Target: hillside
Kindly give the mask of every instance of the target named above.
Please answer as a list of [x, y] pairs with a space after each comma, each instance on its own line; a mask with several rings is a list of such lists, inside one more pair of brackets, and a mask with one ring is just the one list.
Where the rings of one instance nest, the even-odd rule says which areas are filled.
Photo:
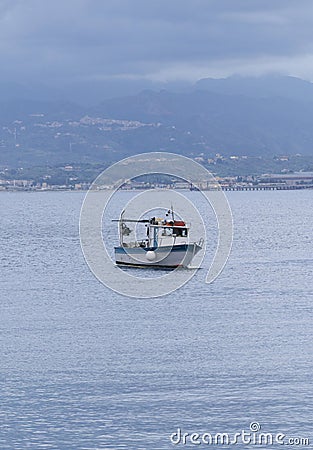
[[266, 79], [250, 79], [200, 80], [190, 92], [176, 93], [164, 90], [160, 91], [146, 90], [134, 95], [106, 100], [93, 107], [80, 106], [66, 101], [44, 101], [21, 99], [8, 100], [7, 96], [0, 101], [0, 166], [36, 166], [69, 163], [86, 163], [111, 162], [128, 155], [149, 151], [165, 151], [176, 152], [195, 157], [201, 155], [208, 158], [218, 153], [228, 156], [241, 155], [270, 157], [276, 155], [313, 155], [313, 89], [311, 83], [289, 77], [266, 77]]

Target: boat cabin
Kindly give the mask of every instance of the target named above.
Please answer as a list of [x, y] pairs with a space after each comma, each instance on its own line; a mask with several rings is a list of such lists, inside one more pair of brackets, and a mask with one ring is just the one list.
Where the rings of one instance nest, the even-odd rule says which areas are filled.
[[147, 228], [147, 242], [146, 246], [150, 247], [171, 246], [177, 244], [186, 244], [187, 242], [189, 228], [184, 221], [170, 220], [163, 219], [157, 218], [152, 218], [146, 226]]
[[[184, 221], [178, 220], [172, 220], [153, 217], [150, 219], [145, 219], [136, 221], [134, 220], [120, 219], [119, 224], [120, 245], [123, 247], [133, 247], [154, 248], [164, 246], [171, 246], [188, 243], [189, 226]], [[146, 228], [146, 237], [139, 241], [132, 241], [133, 236], [133, 231], [127, 224], [127, 222], [134, 222], [144, 224]]]

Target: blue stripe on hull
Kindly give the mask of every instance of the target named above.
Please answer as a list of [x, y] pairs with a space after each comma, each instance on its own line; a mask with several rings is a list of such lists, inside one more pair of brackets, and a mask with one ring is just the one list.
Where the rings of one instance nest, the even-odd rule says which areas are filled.
[[145, 268], [150, 267], [148, 268], [163, 269], [163, 270], [166, 269], [171, 270], [177, 268], [184, 267], [181, 265], [170, 265], [172, 266], [166, 265], [158, 265], [150, 263], [151, 264], [137, 264], [133, 263], [121, 262], [117, 261], [116, 264], [120, 266], [130, 267], [141, 268]]

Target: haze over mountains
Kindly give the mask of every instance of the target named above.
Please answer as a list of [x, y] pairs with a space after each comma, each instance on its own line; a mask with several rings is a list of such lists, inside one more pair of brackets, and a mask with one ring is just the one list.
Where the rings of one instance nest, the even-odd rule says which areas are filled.
[[[137, 93], [138, 84], [124, 84], [121, 90], [104, 85], [78, 88], [74, 86], [68, 92], [44, 86], [24, 86], [11, 83], [0, 83], [0, 165], [10, 167], [89, 162], [110, 162], [135, 153], [160, 150], [176, 152], [193, 157], [202, 155], [206, 158], [219, 153], [227, 156], [234, 155], [267, 156], [295, 154], [313, 155], [313, 83], [296, 78], [279, 76], [266, 76], [257, 78], [235, 77], [224, 79], [201, 79], [195, 85], [179, 84], [163, 85], [150, 83], [149, 88]], [[108, 98], [117, 92], [130, 94]]]

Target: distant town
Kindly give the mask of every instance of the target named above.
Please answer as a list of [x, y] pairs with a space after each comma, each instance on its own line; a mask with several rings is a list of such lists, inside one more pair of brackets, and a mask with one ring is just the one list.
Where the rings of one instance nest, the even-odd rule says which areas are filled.
[[[265, 158], [233, 155], [229, 158], [217, 153], [214, 157], [206, 158], [202, 155], [195, 157], [194, 160], [203, 165], [214, 175], [217, 183], [208, 183], [199, 179], [192, 183], [168, 176], [158, 177], [148, 177], [132, 180], [126, 180], [120, 189], [127, 190], [162, 189], [214, 190], [221, 189], [226, 191], [233, 190], [284, 190], [307, 189], [313, 188], [313, 171], [307, 170], [291, 170], [290, 166], [294, 165], [294, 161], [301, 161], [301, 155], [289, 156], [281, 156], [273, 158], [273, 166], [280, 168], [280, 172], [275, 173], [271, 172], [260, 174], [240, 174], [244, 164], [255, 164], [259, 161], [261, 168]], [[85, 191], [90, 188], [95, 178], [106, 168], [100, 164], [75, 165], [67, 164], [62, 166], [41, 168], [35, 167], [27, 169], [22, 168], [14, 169], [6, 167], [0, 169], [0, 191], [62, 191], [66, 190]], [[238, 174], [221, 175], [223, 166], [232, 167], [230, 171], [238, 170]], [[97, 189], [116, 189], [112, 184], [97, 186]]]

